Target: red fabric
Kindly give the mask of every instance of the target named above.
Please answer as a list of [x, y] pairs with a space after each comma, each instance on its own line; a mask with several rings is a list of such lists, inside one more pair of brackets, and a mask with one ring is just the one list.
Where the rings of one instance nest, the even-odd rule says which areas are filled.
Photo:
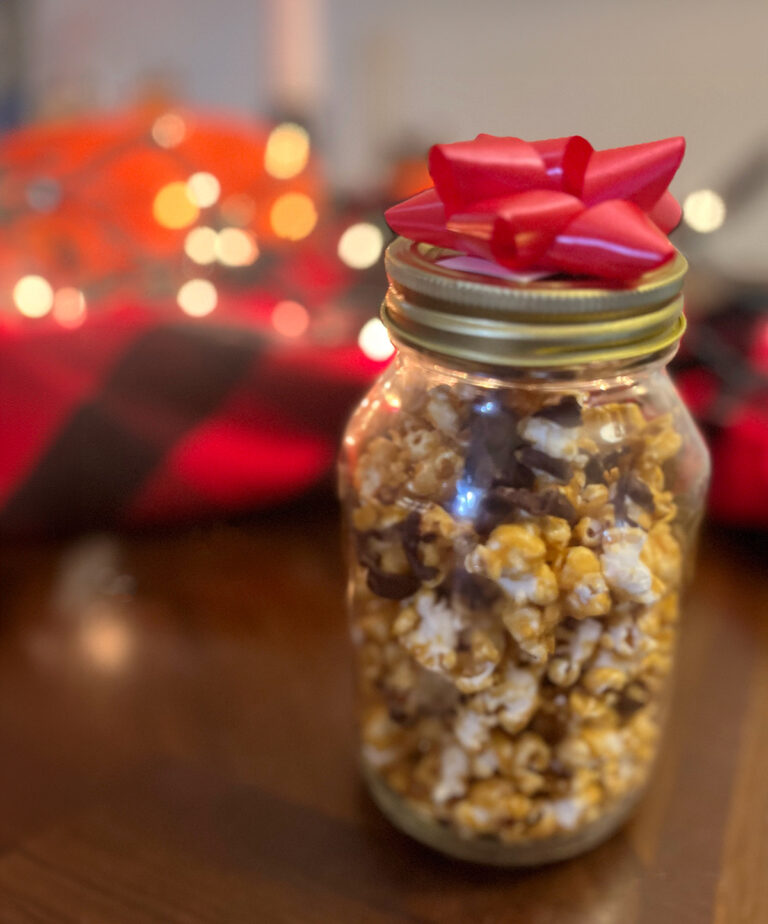
[[539, 270], [597, 277], [620, 282], [630, 281], [671, 259], [675, 250], [665, 235], [680, 221], [680, 207], [666, 189], [681, 161], [685, 145], [682, 137], [597, 152], [580, 136], [529, 143], [516, 138], [504, 138], [481, 134], [475, 140], [431, 147], [428, 165], [434, 186], [387, 210], [386, 219], [394, 231], [411, 239], [445, 247], [496, 262], [513, 270]]

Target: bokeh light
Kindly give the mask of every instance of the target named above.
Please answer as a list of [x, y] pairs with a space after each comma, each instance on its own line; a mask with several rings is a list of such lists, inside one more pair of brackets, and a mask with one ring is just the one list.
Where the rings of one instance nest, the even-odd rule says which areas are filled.
[[159, 146], [167, 149], [174, 148], [183, 141], [186, 136], [186, 126], [182, 117], [176, 113], [168, 112], [158, 117], [154, 122], [151, 131], [152, 138]]
[[207, 208], [215, 204], [219, 199], [221, 188], [219, 181], [214, 175], [208, 172], [196, 172], [187, 179], [186, 189], [188, 196], [193, 203], [200, 208]]
[[206, 226], [199, 226], [189, 231], [185, 239], [184, 250], [188, 258], [197, 264], [206, 265], [213, 263], [216, 259], [217, 232], [213, 228]]
[[364, 222], [354, 224], [345, 230], [339, 239], [338, 248], [338, 256], [346, 265], [354, 269], [365, 269], [374, 265], [380, 257], [384, 246], [384, 237], [382, 231], [374, 224]]
[[54, 292], [49, 282], [44, 278], [38, 275], [26, 275], [18, 280], [13, 289], [12, 297], [14, 303], [21, 314], [30, 318], [41, 318], [51, 311], [54, 301]]
[[305, 193], [291, 192], [284, 194], [275, 200], [270, 211], [270, 223], [274, 232], [278, 237], [294, 241], [300, 240], [308, 236], [314, 228], [317, 220], [317, 213], [314, 203]]
[[258, 256], [259, 251], [253, 236], [240, 228], [228, 227], [221, 230], [216, 237], [215, 246], [215, 252], [218, 259], [223, 265], [234, 267], [240, 267], [252, 264]]
[[264, 166], [267, 173], [278, 179], [288, 179], [296, 176], [304, 169], [309, 159], [310, 147], [310, 142], [308, 134], [304, 128], [294, 123], [284, 123], [275, 127], [269, 135], [265, 151]]
[[273, 310], [271, 317], [272, 324], [276, 331], [285, 337], [298, 337], [305, 333], [309, 325], [309, 315], [305, 307], [297, 302], [289, 300], [279, 301]]
[[198, 278], [186, 281], [179, 289], [177, 295], [177, 303], [186, 314], [192, 317], [202, 317], [208, 315], [216, 308], [218, 297], [215, 286], [209, 280]]
[[388, 359], [394, 352], [394, 347], [391, 342], [384, 324], [377, 318], [372, 318], [363, 325], [358, 337], [358, 344], [363, 353], [369, 358], [376, 361], [382, 361]]
[[157, 222], [163, 227], [176, 230], [184, 228], [194, 223], [199, 215], [199, 209], [190, 197], [186, 183], [179, 181], [174, 181], [163, 186], [156, 195], [153, 204], [153, 214]]
[[683, 202], [683, 215], [685, 223], [693, 230], [700, 233], [710, 233], [720, 228], [725, 220], [726, 212], [726, 207], [721, 195], [710, 189], [702, 189], [689, 194]]
[[80, 289], [73, 287], [62, 287], [55, 292], [53, 300], [53, 317], [62, 327], [73, 329], [78, 327], [84, 322], [86, 314], [86, 303], [84, 295]]

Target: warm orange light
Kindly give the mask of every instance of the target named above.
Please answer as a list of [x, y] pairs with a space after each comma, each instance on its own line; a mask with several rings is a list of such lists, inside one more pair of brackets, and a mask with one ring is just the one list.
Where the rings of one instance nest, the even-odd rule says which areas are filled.
[[388, 359], [393, 354], [394, 349], [384, 325], [378, 318], [372, 318], [363, 325], [358, 337], [358, 344], [365, 355], [372, 360], [381, 361]]
[[86, 314], [86, 302], [82, 291], [73, 287], [63, 287], [55, 292], [53, 300], [53, 317], [62, 327], [73, 329], [78, 327], [84, 322]]
[[202, 317], [211, 313], [216, 307], [218, 299], [216, 288], [209, 280], [197, 278], [188, 281], [181, 286], [177, 294], [177, 303], [186, 314], [192, 317]]
[[309, 159], [310, 145], [308, 133], [299, 125], [292, 123], [284, 123], [275, 127], [270, 134], [266, 146], [264, 160], [264, 166], [267, 173], [278, 179], [287, 179], [298, 175], [305, 167]]
[[217, 233], [212, 227], [200, 226], [190, 230], [186, 236], [184, 246], [185, 253], [190, 260], [201, 265], [212, 264], [216, 258]]
[[249, 265], [255, 261], [258, 256], [259, 251], [253, 236], [242, 229], [231, 227], [227, 227], [218, 233], [215, 245], [216, 255], [222, 264], [233, 267]]
[[305, 307], [296, 301], [284, 300], [276, 305], [271, 316], [271, 322], [276, 331], [285, 337], [298, 337], [305, 333], [309, 325], [309, 315]]
[[302, 239], [309, 235], [315, 226], [317, 219], [317, 212], [313, 202], [306, 194], [295, 192], [282, 194], [273, 204], [270, 213], [270, 221], [273, 231], [278, 237], [294, 241]]
[[221, 189], [219, 181], [214, 175], [208, 172], [197, 172], [190, 176], [187, 182], [186, 187], [187, 193], [192, 203], [200, 208], [206, 208], [215, 204], [218, 200], [220, 195]]
[[183, 141], [186, 135], [186, 126], [182, 117], [175, 113], [169, 112], [158, 117], [154, 122], [151, 131], [153, 140], [161, 147], [168, 149], [175, 147]]
[[155, 197], [153, 204], [153, 214], [156, 221], [163, 227], [176, 230], [187, 227], [196, 221], [199, 215], [199, 209], [190, 197], [186, 182], [176, 181], [168, 184], [161, 188]]
[[53, 290], [49, 282], [39, 275], [28, 275], [19, 279], [14, 287], [12, 295], [13, 301], [20, 313], [28, 318], [39, 318], [48, 314], [53, 306], [54, 298]]

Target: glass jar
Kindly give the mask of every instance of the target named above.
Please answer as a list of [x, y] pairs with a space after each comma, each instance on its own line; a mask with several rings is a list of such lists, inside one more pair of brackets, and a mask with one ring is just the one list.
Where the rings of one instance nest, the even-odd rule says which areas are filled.
[[665, 370], [684, 328], [681, 291], [686, 264], [681, 256], [631, 287], [604, 287], [566, 278], [523, 282], [483, 277], [457, 268], [451, 253], [398, 238], [386, 253], [390, 287], [381, 313], [399, 352], [352, 416], [343, 441], [339, 476], [349, 551], [348, 597], [357, 668], [363, 770], [373, 797], [394, 824], [419, 840], [454, 857], [503, 865], [531, 865], [572, 856], [604, 840], [625, 820], [646, 786], [659, 746], [678, 630], [681, 590], [690, 567], [708, 479], [708, 457], [704, 444]]

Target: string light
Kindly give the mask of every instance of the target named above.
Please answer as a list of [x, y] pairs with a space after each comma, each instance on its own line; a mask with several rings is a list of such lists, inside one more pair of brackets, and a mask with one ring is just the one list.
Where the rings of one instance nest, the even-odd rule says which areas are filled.
[[206, 226], [199, 226], [189, 231], [185, 238], [184, 251], [188, 258], [197, 264], [206, 265], [213, 263], [216, 259], [217, 233], [213, 228]]
[[270, 223], [274, 232], [278, 237], [294, 241], [300, 240], [309, 235], [315, 226], [317, 219], [317, 213], [313, 202], [305, 193], [291, 192], [282, 195], [274, 202], [270, 211]]
[[339, 240], [337, 252], [340, 259], [348, 266], [354, 269], [365, 269], [374, 265], [380, 257], [384, 244], [384, 237], [381, 230], [375, 225], [370, 223], [358, 223], [352, 225], [344, 231]]
[[304, 128], [294, 123], [284, 123], [275, 127], [270, 133], [265, 150], [264, 161], [264, 166], [267, 173], [277, 179], [287, 179], [298, 175], [305, 167], [309, 159], [310, 149], [310, 143], [308, 134]]
[[227, 266], [240, 267], [252, 264], [258, 256], [259, 252], [255, 241], [252, 235], [240, 228], [228, 227], [219, 232], [215, 241], [215, 253], [221, 263]]
[[12, 297], [14, 303], [21, 314], [29, 318], [40, 318], [49, 313], [53, 307], [54, 297], [53, 289], [48, 281], [39, 275], [28, 275], [19, 279], [13, 289]]
[[177, 302], [180, 308], [188, 315], [192, 317], [202, 317], [211, 313], [216, 307], [218, 300], [216, 288], [209, 280], [197, 278], [186, 281], [179, 289], [177, 295]]
[[152, 138], [158, 146], [168, 149], [178, 146], [186, 137], [186, 125], [182, 117], [175, 113], [169, 112], [158, 117], [154, 122], [151, 131]]
[[394, 348], [389, 338], [386, 328], [378, 318], [372, 318], [363, 325], [358, 337], [358, 344], [363, 353], [370, 359], [377, 361], [387, 360], [394, 352]]
[[77, 328], [84, 322], [86, 314], [86, 301], [82, 291], [73, 287], [63, 287], [55, 292], [53, 300], [53, 317], [61, 326], [71, 329]]
[[153, 214], [157, 223], [166, 228], [176, 230], [184, 228], [194, 223], [199, 216], [199, 208], [191, 199], [188, 191], [187, 184], [181, 181], [174, 181], [163, 186], [156, 195], [153, 204]]
[[686, 223], [693, 230], [700, 233], [710, 233], [721, 227], [725, 219], [726, 213], [726, 207], [721, 195], [710, 189], [703, 189], [690, 193], [686, 198], [683, 205], [683, 216]]
[[284, 300], [276, 305], [271, 316], [271, 322], [276, 331], [285, 337], [298, 337], [305, 333], [309, 325], [309, 315], [305, 307], [296, 301]]
[[193, 204], [200, 208], [206, 208], [215, 204], [218, 200], [220, 195], [221, 189], [219, 181], [214, 175], [208, 172], [195, 172], [187, 181], [186, 188], [187, 194]]

